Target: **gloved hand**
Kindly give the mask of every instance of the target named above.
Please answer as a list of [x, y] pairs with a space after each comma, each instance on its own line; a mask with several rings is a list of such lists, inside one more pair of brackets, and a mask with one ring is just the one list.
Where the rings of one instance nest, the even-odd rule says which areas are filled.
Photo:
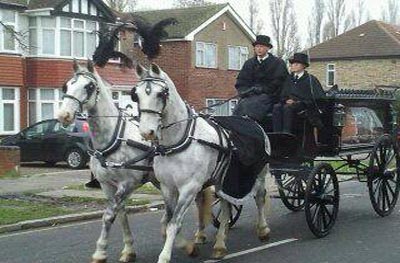
[[263, 93], [263, 88], [260, 86], [254, 86], [253, 88], [253, 92], [258, 95]]

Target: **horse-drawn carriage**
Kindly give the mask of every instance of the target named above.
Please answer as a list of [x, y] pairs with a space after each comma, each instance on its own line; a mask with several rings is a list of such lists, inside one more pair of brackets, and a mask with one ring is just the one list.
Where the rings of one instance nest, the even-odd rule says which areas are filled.
[[[306, 218], [309, 227], [313, 234], [318, 237], [326, 236], [334, 225], [337, 217], [339, 205], [339, 180], [337, 175], [355, 175], [360, 182], [367, 182], [371, 202], [374, 209], [379, 216], [388, 216], [394, 208], [398, 198], [400, 186], [399, 172], [399, 156], [396, 134], [397, 130], [396, 115], [393, 108], [394, 92], [369, 90], [342, 90], [327, 93], [327, 98], [320, 102], [321, 118], [324, 128], [318, 130], [312, 127], [302, 115], [296, 121], [294, 134], [267, 132], [271, 145], [270, 167], [278, 188], [279, 196], [286, 207], [293, 211], [305, 210]], [[240, 216], [241, 206], [232, 205], [231, 212], [230, 226], [233, 226]], [[214, 225], [218, 226], [218, 218], [214, 217]]]

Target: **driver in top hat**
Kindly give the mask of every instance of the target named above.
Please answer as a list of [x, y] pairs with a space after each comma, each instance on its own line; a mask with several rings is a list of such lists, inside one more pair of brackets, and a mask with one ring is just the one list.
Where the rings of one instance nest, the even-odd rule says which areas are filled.
[[274, 104], [278, 102], [282, 87], [282, 85], [288, 75], [286, 64], [282, 59], [272, 55], [269, 51], [273, 46], [270, 42], [270, 37], [263, 35], [258, 35], [255, 42], [253, 44], [255, 56], [249, 59], [244, 63], [243, 67], [239, 73], [237, 79], [235, 86], [241, 98], [233, 114], [241, 116], [248, 116], [262, 124], [264, 123], [267, 114], [271, 112]]
[[298, 113], [305, 112], [308, 119], [312, 126], [319, 128], [322, 128], [322, 123], [319, 117], [320, 114], [318, 106], [318, 101], [325, 97], [325, 93], [318, 79], [314, 76], [310, 74], [305, 70], [309, 65], [309, 58], [307, 54], [299, 53], [295, 53], [292, 58], [289, 59], [291, 73], [284, 82], [281, 96], [280, 103], [274, 105], [272, 117], [273, 117], [273, 128], [274, 132], [280, 132], [293, 133], [292, 128], [293, 120]]

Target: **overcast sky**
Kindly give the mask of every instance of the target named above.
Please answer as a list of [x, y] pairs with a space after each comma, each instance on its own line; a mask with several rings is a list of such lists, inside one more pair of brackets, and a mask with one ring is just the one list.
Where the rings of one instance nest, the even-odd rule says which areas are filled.
[[[297, 19], [299, 27], [299, 33], [304, 46], [307, 36], [307, 28], [308, 18], [311, 14], [312, 4], [313, 0], [294, 0]], [[137, 10], [169, 8], [173, 7], [173, 0], [137, 0]], [[229, 2], [232, 6], [247, 23], [249, 18], [248, 7], [248, 0], [209, 0], [209, 2], [220, 3]], [[366, 0], [366, 5], [371, 18], [374, 19], [380, 20], [382, 7], [385, 4], [386, 0]], [[263, 13], [264, 26], [262, 33], [269, 35], [273, 35], [271, 33], [270, 26], [268, 0], [259, 0], [260, 6], [260, 13]], [[345, 0], [348, 12], [354, 4], [358, 1], [356, 0]]]

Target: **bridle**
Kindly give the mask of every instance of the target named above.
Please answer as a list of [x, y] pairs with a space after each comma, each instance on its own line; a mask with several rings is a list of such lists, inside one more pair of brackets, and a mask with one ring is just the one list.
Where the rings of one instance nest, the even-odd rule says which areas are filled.
[[78, 103], [79, 107], [79, 112], [82, 113], [83, 111], [83, 105], [89, 102], [90, 98], [95, 91], [96, 96], [95, 101], [95, 103], [97, 103], [100, 90], [96, 79], [92, 73], [88, 72], [80, 72], [75, 74], [72, 84], [76, 82], [79, 76], [82, 76], [91, 81], [83, 88], [85, 89], [87, 93], [87, 97], [82, 101], [81, 101], [77, 98], [71, 95], [67, 94], [67, 86], [68, 85], [64, 84], [62, 90], [64, 94], [62, 98], [62, 99], [67, 98], [72, 100]]
[[[150, 109], [142, 109], [138, 106], [139, 116], [143, 113], [157, 114], [161, 119], [163, 112], [166, 106], [167, 100], [169, 96], [169, 89], [167, 85], [166, 80], [160, 78], [152, 77], [147, 77], [145, 78], [140, 80], [138, 84], [134, 87], [132, 88], [131, 93], [131, 98], [133, 102], [137, 102], [139, 105], [139, 100], [138, 96], [136, 92], [136, 89], [139, 83], [143, 82], [147, 84], [146, 85], [145, 91], [147, 95], [150, 95], [152, 91], [151, 83], [158, 85], [162, 87], [162, 91], [156, 95], [158, 97], [162, 99], [163, 106], [161, 111], [157, 111]], [[164, 84], [163, 86], [156, 82], [160, 82]]]

